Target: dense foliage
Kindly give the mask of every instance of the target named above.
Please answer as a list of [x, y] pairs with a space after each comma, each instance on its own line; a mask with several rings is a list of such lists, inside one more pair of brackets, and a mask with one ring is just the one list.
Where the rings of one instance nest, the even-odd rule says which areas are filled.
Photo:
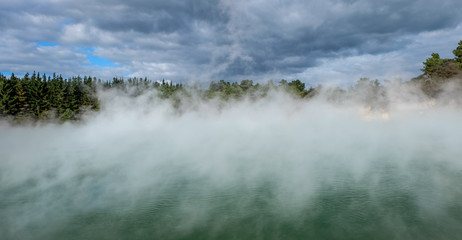
[[99, 107], [99, 103], [96, 97], [96, 79], [89, 77], [74, 77], [69, 79], [65, 79], [60, 75], [55, 75], [51, 76], [36, 74], [35, 71], [32, 75], [26, 74], [20, 79], [13, 74], [8, 78], [0, 74], [0, 115], [4, 117], [11, 116], [17, 120], [56, 119], [67, 120], [76, 119], [79, 113], [87, 109], [97, 110]]
[[[288, 81], [283, 79], [276, 84], [271, 80], [265, 84], [255, 83], [251, 80], [244, 80], [240, 82], [214, 81], [205, 89], [198, 85], [186, 86], [179, 84], [174, 84], [170, 81], [152, 81], [145, 78], [114, 78], [110, 81], [104, 81], [88, 76], [65, 79], [60, 75], [53, 74], [52, 76], [33, 72], [30, 76], [29, 72], [22, 77], [18, 77], [13, 74], [8, 77], [0, 74], [0, 118], [10, 119], [16, 122], [41, 120], [56, 121], [78, 120], [86, 111], [98, 111], [100, 107], [100, 102], [97, 96], [97, 91], [112, 89], [124, 92], [131, 96], [137, 96], [149, 91], [153, 91], [162, 99], [170, 99], [175, 106], [180, 106], [182, 98], [189, 97], [194, 94], [205, 100], [218, 98], [224, 101], [240, 99], [246, 97], [253, 99], [265, 97], [270, 90], [286, 92], [297, 98], [310, 98], [325, 89], [321, 86], [307, 88], [303, 82], [299, 80]], [[455, 59], [441, 59], [438, 53], [433, 53], [423, 64], [422, 75], [411, 80], [408, 84], [415, 85], [420, 88], [430, 97], [437, 97], [442, 91], [442, 86], [451, 81], [461, 81], [462, 71], [462, 41], [460, 41], [457, 48], [453, 51]], [[367, 78], [361, 78], [355, 85], [346, 90], [339, 88], [330, 88], [325, 92], [328, 100], [339, 103], [347, 99], [355, 98], [361, 102], [365, 103], [371, 108], [381, 109], [386, 108], [387, 100], [386, 92], [378, 80], [371, 80]]]
[[432, 53], [430, 58], [427, 58], [425, 62], [423, 62], [424, 67], [420, 70], [424, 73], [416, 78], [411, 80], [421, 85], [421, 89], [428, 95], [432, 97], [436, 97], [441, 91], [442, 86], [449, 81], [454, 80], [453, 78], [460, 78], [462, 74], [462, 41], [460, 41], [457, 48], [453, 50], [454, 58], [452, 59], [441, 59], [438, 53]]
[[264, 97], [270, 89], [281, 88], [301, 98], [305, 97], [315, 89], [305, 89], [305, 84], [298, 80], [288, 82], [282, 79], [278, 87], [271, 81], [267, 84], [254, 84], [252, 80], [246, 80], [230, 83], [223, 80], [216, 82], [211, 82], [208, 89], [203, 89], [199, 86], [193, 86], [185, 87], [181, 84], [174, 84], [169, 81], [152, 81], [147, 79], [133, 78], [114, 78], [110, 81], [104, 81], [88, 76], [65, 79], [60, 75], [53, 74], [53, 76], [41, 75], [34, 72], [31, 76], [27, 73], [21, 79], [13, 74], [9, 77], [0, 74], [0, 117], [13, 119], [17, 122], [31, 120], [53, 120], [58, 119], [62, 121], [73, 120], [78, 120], [82, 113], [90, 110], [95, 111], [99, 110], [100, 103], [97, 97], [97, 91], [115, 89], [131, 96], [137, 96], [149, 91], [155, 91], [159, 98], [178, 100], [179, 96], [190, 96], [193, 92], [205, 99], [219, 98], [223, 100], [239, 99], [245, 96], [258, 97]]

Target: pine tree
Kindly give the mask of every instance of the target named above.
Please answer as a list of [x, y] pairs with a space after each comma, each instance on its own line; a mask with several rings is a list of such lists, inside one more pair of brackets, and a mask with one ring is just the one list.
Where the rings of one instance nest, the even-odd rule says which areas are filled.
[[72, 80], [71, 85], [71, 110], [75, 111], [73, 112], [78, 112], [83, 103], [84, 96], [83, 85], [81, 81], [79, 76], [77, 79]]
[[40, 82], [39, 80], [39, 102], [38, 100], [39, 107], [38, 118], [41, 119], [46, 116], [49, 109], [50, 104], [49, 103], [49, 86], [48, 88], [49, 83], [47, 82], [47, 78], [45, 74], [44, 73]]
[[17, 97], [17, 104], [18, 112], [16, 118], [19, 120], [21, 120], [25, 118], [27, 109], [26, 95], [26, 91], [25, 91], [21, 82], [22, 81], [18, 81], [15, 88]]
[[422, 71], [423, 71], [425, 75], [431, 76], [435, 74], [438, 67], [443, 64], [443, 59], [441, 59], [438, 53], [432, 53], [431, 56], [432, 56], [431, 58], [427, 58], [425, 62], [423, 62], [424, 66], [421, 70]]
[[32, 76], [30, 81], [29, 96], [29, 101], [28, 101], [32, 114], [37, 118], [41, 118], [42, 114], [42, 113], [45, 109], [43, 95], [45, 90], [44, 88], [44, 84], [41, 77], [34, 72]]
[[1, 74], [0, 75], [0, 115], [6, 114], [6, 98], [8, 95], [6, 94], [7, 90], [7, 81], [6, 77]]
[[6, 113], [10, 115], [16, 115], [18, 112], [18, 98], [17, 94], [15, 90], [17, 84], [19, 80], [20, 79], [16, 78], [14, 74], [12, 74], [8, 83], [7, 89], [5, 97]]
[[71, 87], [69, 80], [65, 80], [67, 81], [63, 81], [62, 88], [61, 90], [63, 99], [61, 107], [59, 111], [59, 113], [62, 113], [68, 109], [72, 108], [71, 107], [72, 96]]
[[[458, 47], [454, 50], [453, 51], [454, 56], [455, 54], [455, 58], [454, 60], [460, 64], [462, 64], [462, 40], [458, 43]], [[461, 66], [462, 68], [462, 65]]]

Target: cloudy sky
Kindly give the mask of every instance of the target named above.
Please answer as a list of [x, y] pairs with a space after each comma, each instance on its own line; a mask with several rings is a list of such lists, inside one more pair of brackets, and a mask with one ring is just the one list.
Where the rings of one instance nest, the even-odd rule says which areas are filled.
[[381, 80], [400, 78], [405, 80], [418, 74], [424, 60], [433, 52], [439, 52], [441, 57], [452, 58], [452, 51], [462, 38], [462, 1], [458, 0], [233, 0], [130, 0], [0, 0], [0, 72], [7, 74], [13, 72], [19, 74], [35, 71], [50, 73], [56, 72], [65, 75], [91, 75], [106, 79], [114, 77], [146, 76], [152, 80], [169, 79], [178, 82], [221, 80], [236, 81], [247, 79], [261, 81], [287, 79], [298, 79], [313, 84], [333, 81], [342, 84], [354, 82], [360, 77], [377, 78]]

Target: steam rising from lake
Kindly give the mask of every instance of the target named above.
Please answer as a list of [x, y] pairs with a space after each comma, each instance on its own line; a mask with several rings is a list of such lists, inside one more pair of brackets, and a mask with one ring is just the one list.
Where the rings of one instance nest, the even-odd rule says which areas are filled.
[[180, 108], [147, 94], [134, 98], [126, 97], [114, 92], [105, 92], [101, 97], [103, 104], [101, 112], [88, 116], [83, 123], [29, 127], [0, 126], [0, 239], [7, 239], [115, 239], [169, 239], [305, 239], [309, 238], [386, 239], [455, 239], [462, 234], [462, 110], [455, 106], [431, 106], [424, 102], [391, 103], [384, 111], [372, 111], [355, 104], [331, 105], [321, 97], [308, 101], [296, 100], [285, 94], [274, 92], [267, 98], [226, 103], [217, 100], [199, 101], [193, 97], [184, 99]]

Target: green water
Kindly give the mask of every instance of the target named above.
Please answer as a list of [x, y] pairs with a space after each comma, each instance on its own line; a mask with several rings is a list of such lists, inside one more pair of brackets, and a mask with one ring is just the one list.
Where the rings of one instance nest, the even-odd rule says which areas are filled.
[[[171, 178], [160, 186], [161, 181], [154, 185], [147, 184], [131, 194], [116, 189], [123, 182], [123, 168], [88, 172], [80, 172], [65, 181], [56, 182], [52, 169], [39, 179], [31, 178], [13, 185], [0, 184], [0, 239], [458, 239], [462, 234], [462, 172], [444, 163], [435, 164], [430, 161], [412, 161], [403, 169], [380, 160], [359, 177], [346, 170], [318, 169], [321, 173], [315, 178], [316, 183], [298, 182], [297, 188], [285, 189], [279, 183], [280, 177], [262, 174], [251, 183], [238, 179], [219, 185], [210, 185], [210, 179], [187, 173], [187, 169], [171, 169], [172, 172], [182, 172], [182, 177]], [[308, 184], [311, 190], [302, 195], [297, 195], [297, 191], [303, 191]], [[110, 185], [116, 179], [121, 182]], [[328, 172], [330, 177], [321, 177]]]

